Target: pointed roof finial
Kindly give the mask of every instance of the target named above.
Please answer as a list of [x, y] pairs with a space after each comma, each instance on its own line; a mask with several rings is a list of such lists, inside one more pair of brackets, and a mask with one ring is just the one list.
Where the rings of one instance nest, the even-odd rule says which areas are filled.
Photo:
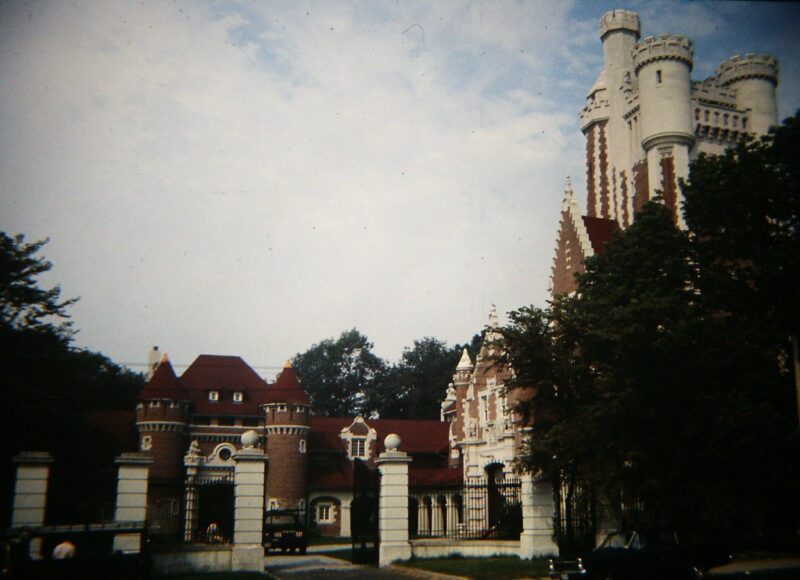
[[568, 197], [573, 197], [573, 191], [572, 187], [571, 178], [572, 177], [568, 176], [566, 177], [565, 196]]
[[169, 362], [168, 355], [165, 353], [162, 357], [160, 363], [158, 364]]
[[489, 315], [489, 323], [492, 328], [498, 328], [498, 318], [495, 304], [492, 304]]
[[457, 371], [471, 371], [473, 367], [471, 359], [468, 352], [466, 346], [463, 350], [461, 358], [456, 368]]
[[292, 359], [287, 359], [283, 366], [284, 369], [288, 369], [293, 368], [293, 366], [291, 360]]

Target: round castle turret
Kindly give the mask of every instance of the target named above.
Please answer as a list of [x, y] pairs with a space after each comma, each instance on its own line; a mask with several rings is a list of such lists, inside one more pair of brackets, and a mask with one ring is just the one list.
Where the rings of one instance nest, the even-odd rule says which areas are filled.
[[269, 458], [269, 467], [267, 477], [267, 509], [298, 509], [305, 499], [307, 484], [307, 451], [311, 405], [289, 361], [288, 361], [274, 384], [269, 388], [267, 403], [262, 406], [266, 414], [267, 454]]
[[638, 80], [639, 92], [642, 146], [647, 150], [662, 143], [680, 143], [690, 146], [694, 140], [694, 130], [691, 109], [691, 72], [693, 65], [693, 44], [690, 39], [679, 35], [662, 35], [646, 38], [635, 45], [633, 52], [633, 60], [634, 70]]
[[777, 125], [778, 121], [776, 90], [779, 76], [778, 63], [774, 57], [762, 54], [748, 54], [744, 56], [736, 55], [721, 63], [717, 69], [718, 84], [736, 90], [736, 106], [741, 110], [747, 110], [750, 124], [748, 130], [757, 134], [766, 134], [771, 126]]
[[604, 56], [604, 74], [607, 84], [612, 90], [612, 95], [622, 83], [623, 76], [632, 69], [632, 52], [636, 43], [640, 37], [640, 18], [635, 12], [624, 10], [614, 10], [603, 15], [600, 21], [600, 37], [603, 44]]
[[156, 367], [140, 395], [136, 410], [136, 425], [140, 435], [140, 450], [151, 453], [154, 461], [150, 469], [150, 479], [160, 482], [180, 482], [184, 479], [183, 461], [186, 445], [185, 437], [189, 420], [189, 403], [185, 390], [177, 378], [168, 359], [165, 355]]

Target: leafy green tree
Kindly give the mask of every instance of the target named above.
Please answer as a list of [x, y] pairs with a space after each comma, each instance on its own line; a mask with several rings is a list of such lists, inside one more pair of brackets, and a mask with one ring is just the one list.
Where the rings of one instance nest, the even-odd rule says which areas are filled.
[[309, 396], [317, 414], [328, 416], [350, 416], [370, 414], [367, 402], [369, 393], [386, 370], [386, 363], [372, 352], [373, 344], [355, 328], [342, 333], [338, 339], [326, 339], [294, 357], [293, 362], [295, 369]]
[[724, 284], [713, 279], [720, 273], [709, 268], [699, 236], [677, 230], [664, 206], [653, 202], [642, 209], [633, 225], [615, 237], [601, 255], [588, 259], [575, 295], [559, 297], [547, 310], [528, 308], [512, 313], [510, 324], [502, 330], [507, 361], [516, 370], [516, 384], [535, 389], [533, 431], [524, 461], [528, 468], [547, 471], [555, 467], [573, 469], [589, 479], [606, 497], [635, 497], [643, 501], [649, 522], [678, 529], [722, 533], [733, 530], [763, 533], [780, 526], [791, 527], [791, 513], [775, 499], [789, 500], [797, 474], [797, 438], [786, 411], [791, 402], [790, 378], [776, 350], [751, 337], [760, 324], [756, 310], [748, 316], [732, 316], [704, 289]]
[[[11, 237], [0, 231], [0, 365], [3, 369], [4, 402], [0, 409], [0, 438], [4, 443], [0, 452], [1, 473], [0, 511], [8, 511], [13, 477], [11, 455], [23, 450], [44, 450], [56, 454], [56, 473], [75, 468], [61, 480], [69, 482], [72, 475], [77, 476], [72, 485], [65, 484], [60, 490], [61, 506], [77, 505], [77, 501], [86, 490], [89, 468], [103, 463], [113, 467], [113, 456], [120, 451], [109, 439], [96, 435], [87, 419], [87, 412], [100, 409], [130, 410], [134, 408], [137, 394], [143, 385], [143, 377], [119, 366], [101, 354], [74, 348], [70, 345], [74, 334], [69, 319], [68, 308], [76, 299], [61, 300], [59, 287], [41, 288], [37, 277], [51, 269], [52, 264], [38, 255], [46, 241], [27, 243], [22, 235]], [[74, 486], [81, 476], [84, 482]]]
[[399, 363], [386, 369], [381, 379], [368, 396], [371, 409], [383, 418], [439, 419], [441, 403], [445, 396], [448, 383], [450, 382], [461, 353], [461, 348], [457, 345], [451, 348], [446, 343], [435, 338], [426, 337], [420, 340], [415, 340], [413, 347], [405, 349]]

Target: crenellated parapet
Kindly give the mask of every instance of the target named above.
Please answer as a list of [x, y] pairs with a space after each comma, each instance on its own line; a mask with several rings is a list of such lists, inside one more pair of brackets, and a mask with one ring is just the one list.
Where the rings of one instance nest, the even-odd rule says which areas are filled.
[[634, 12], [626, 10], [619, 9], [608, 12], [601, 17], [600, 25], [601, 40], [608, 34], [617, 30], [626, 30], [635, 33], [638, 39], [640, 32], [640, 20], [638, 14]]
[[777, 86], [779, 74], [779, 68], [777, 59], [771, 56], [764, 54], [755, 54], [751, 53], [743, 56], [736, 55], [726, 60], [719, 65], [717, 69], [717, 75], [719, 84], [725, 86], [740, 80], [749, 79], [761, 79], [769, 81]]
[[634, 69], [637, 74], [642, 67], [654, 62], [670, 60], [684, 62], [691, 71], [693, 64], [693, 58], [694, 46], [692, 41], [687, 37], [680, 35], [664, 35], [647, 37], [636, 44], [633, 50]]

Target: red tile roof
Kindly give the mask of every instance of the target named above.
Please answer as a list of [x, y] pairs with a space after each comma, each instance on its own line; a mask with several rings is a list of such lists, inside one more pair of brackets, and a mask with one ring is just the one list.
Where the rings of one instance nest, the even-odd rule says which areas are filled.
[[333, 467], [328, 466], [324, 467], [311, 465], [309, 468], [308, 479], [309, 486], [313, 489], [352, 489], [354, 484], [353, 464], [349, 464]]
[[309, 404], [309, 399], [294, 370], [290, 365], [286, 365], [278, 376], [275, 383], [268, 388], [266, 402], [273, 403], [292, 403]]
[[[200, 355], [187, 369], [180, 378], [181, 383], [188, 390], [189, 400], [193, 402], [195, 412], [200, 414], [221, 415], [260, 415], [264, 412], [258, 407], [266, 401], [268, 384], [249, 366], [239, 356]], [[219, 391], [219, 402], [210, 401], [208, 395], [211, 390]], [[238, 391], [243, 393], [243, 402], [233, 403], [233, 393]]]
[[169, 360], [165, 357], [163, 361], [159, 364], [154, 373], [140, 394], [138, 399], [143, 400], [157, 398], [163, 398], [175, 400], [186, 400], [188, 396], [185, 389], [181, 384], [175, 373]]
[[441, 467], [437, 468], [416, 468], [412, 466], [409, 470], [409, 487], [416, 487], [431, 486], [462, 482], [462, 470], [458, 468]]
[[[400, 450], [411, 454], [420, 453], [429, 453], [446, 454], [449, 449], [449, 423], [436, 421], [385, 419], [365, 419], [366, 424], [377, 431], [378, 446], [377, 453], [382, 453], [385, 449], [383, 443], [386, 436], [392, 433], [398, 434], [402, 441]], [[346, 451], [344, 442], [339, 437], [341, 430], [353, 424], [353, 418], [311, 417], [310, 422], [311, 431], [309, 441], [310, 450], [319, 451], [333, 451], [342, 452]]]
[[614, 234], [618, 228], [617, 221], [603, 218], [586, 216], [582, 216], [583, 221], [587, 231], [592, 248], [596, 254], [602, 254], [606, 243], [612, 239]]

